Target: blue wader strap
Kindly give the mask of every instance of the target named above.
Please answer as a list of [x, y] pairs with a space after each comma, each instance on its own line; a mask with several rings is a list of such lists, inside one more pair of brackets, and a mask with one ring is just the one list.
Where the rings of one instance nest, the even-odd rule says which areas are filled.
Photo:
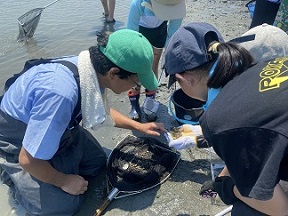
[[78, 88], [78, 100], [73, 112], [71, 119], [69, 123], [69, 128], [71, 128], [71, 129], [75, 126], [79, 124], [79, 123], [82, 119], [82, 115], [80, 114], [79, 116], [79, 114], [81, 110], [81, 97], [80, 84], [80, 80], [77, 66], [71, 62], [70, 61], [60, 60], [57, 61], [57, 58], [45, 59], [42, 58], [38, 59], [27, 60], [22, 71], [9, 78], [5, 83], [4, 87], [4, 91], [7, 91], [10, 86], [14, 83], [16, 79], [28, 70], [34, 66], [47, 63], [58, 63], [63, 65], [68, 68], [71, 72], [73, 72]]

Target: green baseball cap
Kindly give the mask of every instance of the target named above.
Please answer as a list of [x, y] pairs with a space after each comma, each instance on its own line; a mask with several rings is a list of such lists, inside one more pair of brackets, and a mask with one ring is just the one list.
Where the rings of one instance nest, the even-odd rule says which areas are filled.
[[113, 33], [109, 36], [108, 41], [106, 47], [100, 47], [101, 52], [111, 61], [116, 65], [125, 70], [129, 72], [137, 74], [139, 79], [141, 83], [146, 89], [150, 90], [155, 90], [158, 86], [158, 82], [156, 77], [152, 69], [153, 59], [153, 51], [152, 46], [146, 38], [139, 32], [127, 29], [122, 29]]

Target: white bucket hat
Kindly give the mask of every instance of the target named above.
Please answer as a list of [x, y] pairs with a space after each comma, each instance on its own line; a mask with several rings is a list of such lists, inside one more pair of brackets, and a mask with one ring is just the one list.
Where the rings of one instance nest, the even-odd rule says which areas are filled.
[[255, 39], [250, 41], [240, 43], [240, 45], [247, 49], [257, 61], [264, 61], [279, 57], [287, 56], [288, 54], [288, 36], [284, 31], [279, 28], [265, 23], [265, 24], [260, 25], [253, 28], [248, 31], [241, 36], [246, 36], [255, 34]]
[[151, 0], [151, 4], [150, 4], [147, 2], [143, 2], [141, 5], [146, 7], [154, 12], [154, 13], [158, 18], [162, 20], [166, 20], [183, 19], [186, 15], [186, 0]]

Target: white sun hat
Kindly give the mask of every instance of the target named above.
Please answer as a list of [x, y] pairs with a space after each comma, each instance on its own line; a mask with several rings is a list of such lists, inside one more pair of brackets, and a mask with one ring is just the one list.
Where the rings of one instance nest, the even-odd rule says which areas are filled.
[[186, 0], [151, 0], [151, 4], [150, 4], [147, 2], [143, 2], [141, 5], [146, 7], [153, 11], [154, 13], [159, 19], [164, 20], [168, 20], [181, 19], [185, 17], [186, 15]]
[[246, 36], [255, 34], [255, 39], [250, 41], [240, 43], [240, 45], [247, 49], [257, 61], [264, 61], [279, 57], [287, 56], [288, 54], [288, 36], [284, 31], [279, 28], [265, 23], [265, 24], [260, 25], [253, 28], [249, 30], [241, 36]]

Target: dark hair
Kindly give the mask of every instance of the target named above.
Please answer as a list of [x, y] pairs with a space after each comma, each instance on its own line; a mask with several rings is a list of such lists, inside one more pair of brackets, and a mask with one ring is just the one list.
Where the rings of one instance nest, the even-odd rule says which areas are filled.
[[92, 64], [96, 73], [98, 73], [102, 75], [105, 75], [112, 67], [116, 67], [120, 70], [117, 75], [121, 79], [126, 79], [130, 76], [135, 74], [136, 73], [132, 73], [125, 70], [116, 65], [111, 61], [100, 51], [100, 47], [106, 47], [108, 40], [108, 36], [104, 35], [101, 33], [97, 33], [97, 42], [98, 42], [97, 46], [92, 46], [89, 48], [90, 58]]
[[220, 43], [217, 47], [217, 57], [215, 61], [209, 63], [208, 63], [198, 68], [202, 70], [209, 71], [213, 64], [217, 59], [218, 62], [215, 68], [214, 72], [207, 82], [207, 86], [210, 88], [219, 88], [224, 86], [231, 80], [236, 76], [240, 74], [246, 70], [253, 65], [254, 60], [251, 54], [243, 47], [231, 42], [227, 42], [225, 43]]

